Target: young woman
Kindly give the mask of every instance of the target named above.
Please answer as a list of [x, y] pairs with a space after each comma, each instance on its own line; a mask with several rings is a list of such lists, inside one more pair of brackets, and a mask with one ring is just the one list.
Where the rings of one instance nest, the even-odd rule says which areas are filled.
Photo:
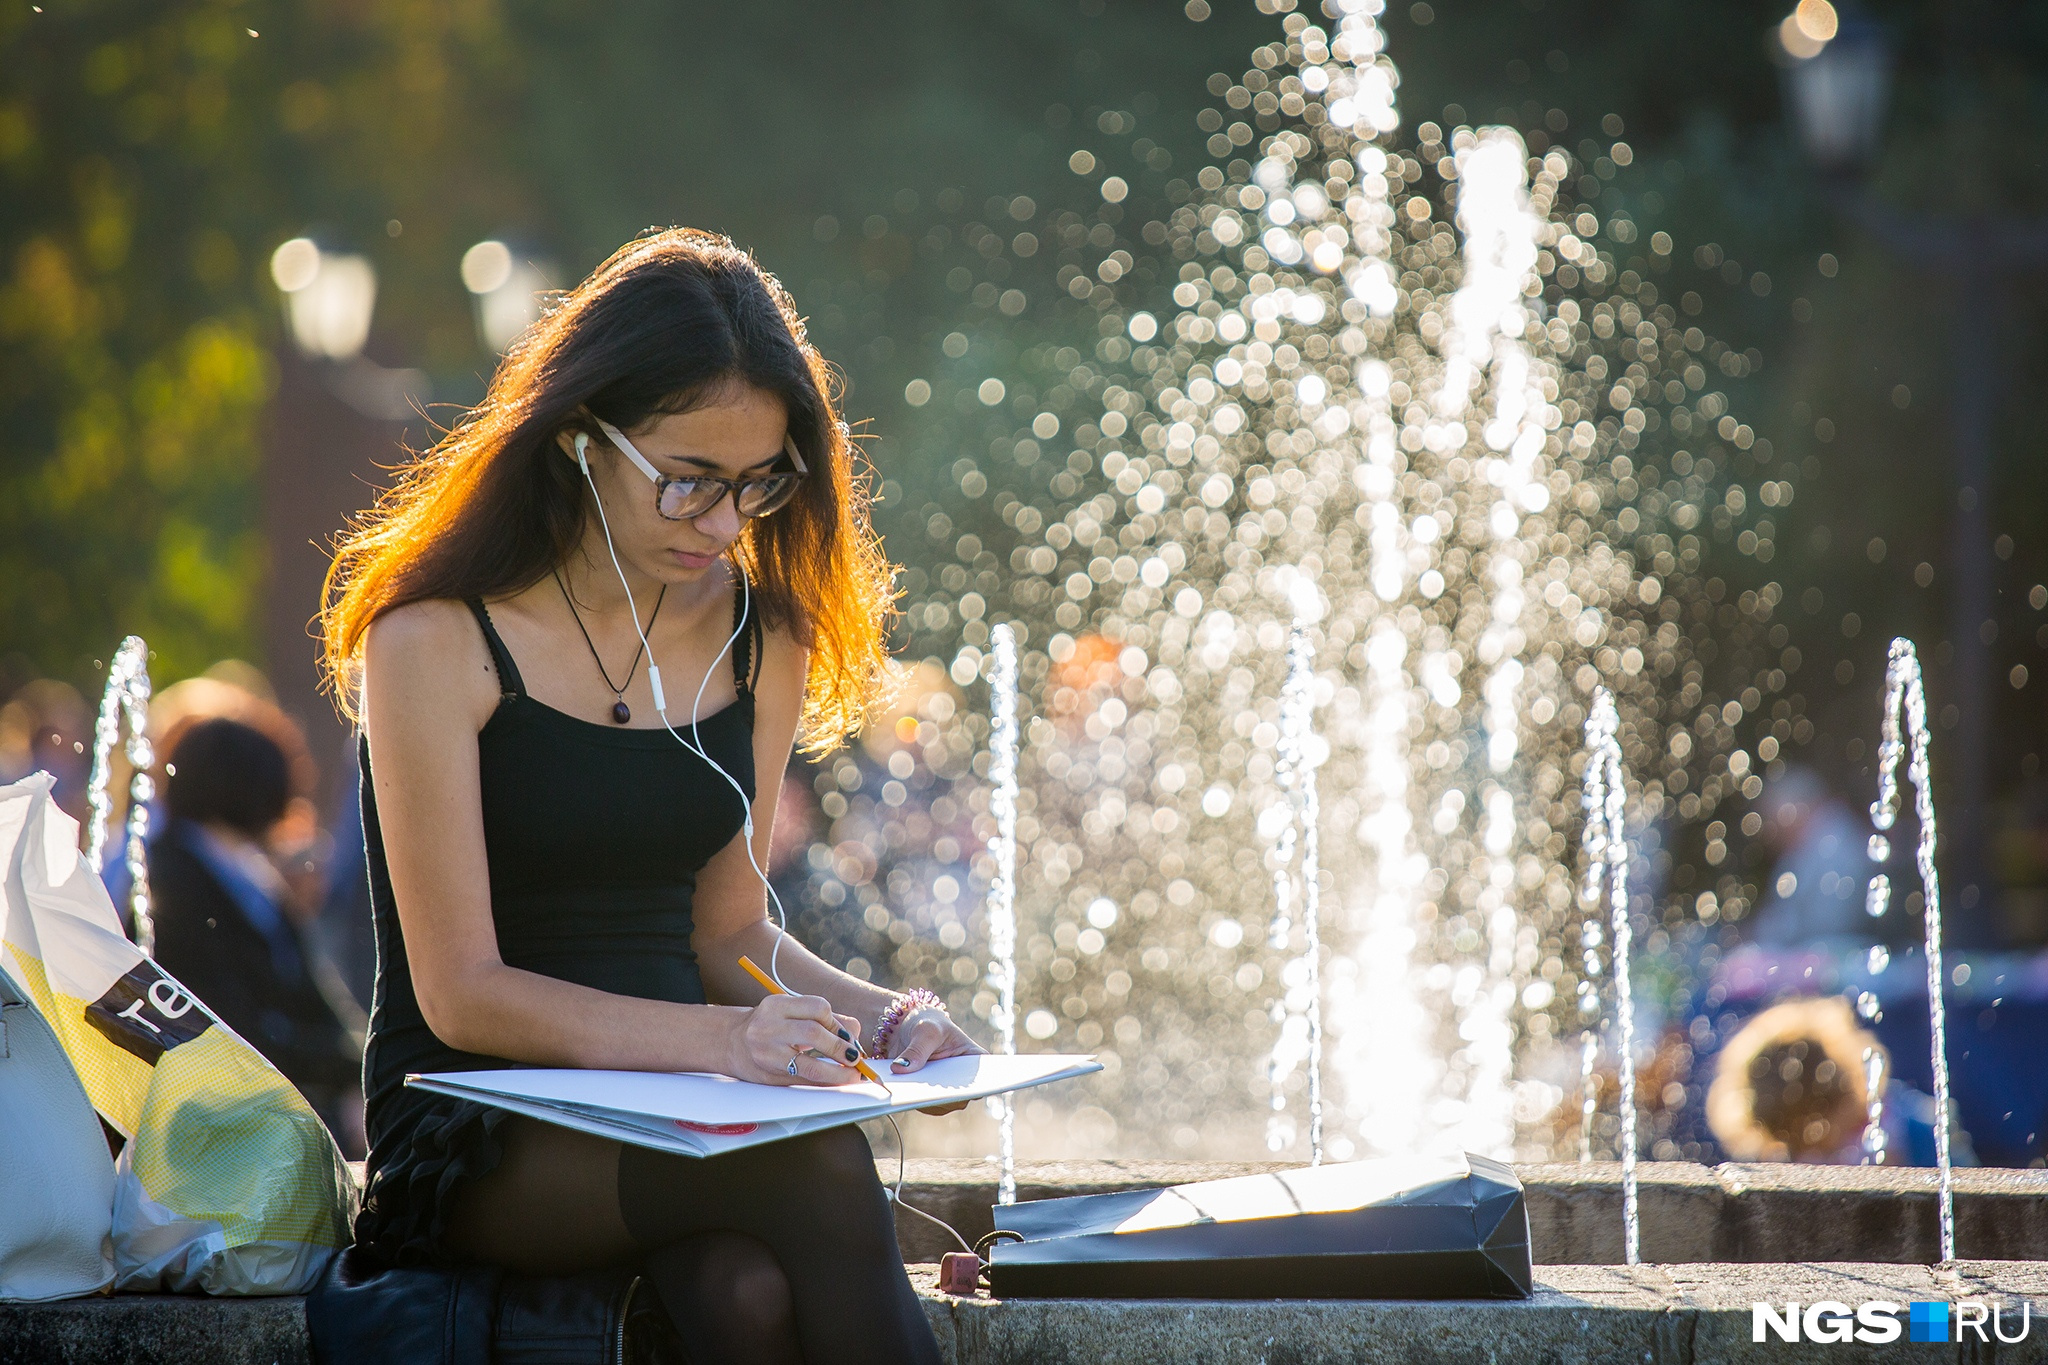
[[[405, 1074], [507, 1065], [709, 1071], [769, 1085], [846, 1083], [855, 1039], [909, 1071], [934, 1058], [979, 1050], [926, 993], [898, 996], [836, 970], [778, 931], [763, 888], [778, 789], [794, 743], [821, 750], [858, 726], [882, 679], [892, 571], [873, 536], [825, 369], [782, 287], [725, 238], [674, 229], [626, 245], [506, 356], [483, 403], [407, 476], [339, 549], [324, 622], [328, 663], [364, 726], [363, 806], [380, 961], [365, 1067], [371, 1158], [358, 1244], [399, 1263], [443, 1258], [562, 1273], [639, 1257], [697, 1360], [934, 1361], [937, 1349], [899, 1262], [891, 1213], [863, 1135], [851, 1126], [707, 1160], [662, 1155], [404, 1087]], [[793, 996], [766, 996], [737, 963], [742, 954], [774, 968]]]

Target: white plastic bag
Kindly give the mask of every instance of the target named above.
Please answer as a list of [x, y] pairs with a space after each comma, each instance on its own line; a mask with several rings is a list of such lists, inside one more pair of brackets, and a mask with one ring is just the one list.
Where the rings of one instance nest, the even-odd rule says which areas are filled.
[[56, 1036], [22, 989], [0, 970], [0, 1301], [34, 1302], [88, 1295], [108, 1288], [115, 1279], [111, 1227], [115, 1172], [99, 1123]]
[[303, 1293], [346, 1239], [355, 1188], [325, 1126], [288, 1081], [125, 937], [105, 888], [78, 852], [78, 825], [53, 804], [50, 775], [39, 773], [0, 790], [0, 959], [49, 1022], [100, 1117], [129, 1140], [117, 1162], [112, 1224], [118, 1288], [250, 1295]]

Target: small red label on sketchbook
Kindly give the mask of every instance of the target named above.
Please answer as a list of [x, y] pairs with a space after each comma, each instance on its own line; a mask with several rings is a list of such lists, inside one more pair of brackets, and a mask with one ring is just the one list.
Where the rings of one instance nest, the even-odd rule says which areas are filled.
[[728, 1136], [737, 1136], [750, 1134], [756, 1131], [758, 1125], [751, 1123], [702, 1123], [683, 1120], [676, 1120], [676, 1126], [690, 1131], [713, 1135]]

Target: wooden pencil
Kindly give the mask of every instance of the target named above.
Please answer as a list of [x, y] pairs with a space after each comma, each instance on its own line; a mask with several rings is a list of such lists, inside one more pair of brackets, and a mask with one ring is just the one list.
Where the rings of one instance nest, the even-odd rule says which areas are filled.
[[[786, 995], [790, 994], [746, 955], [741, 955], [738, 960], [740, 966], [772, 995]], [[862, 1054], [853, 1064], [858, 1072], [867, 1079], [878, 1084], [885, 1084]], [[858, 1040], [853, 1040], [856, 1053], [860, 1052]]]

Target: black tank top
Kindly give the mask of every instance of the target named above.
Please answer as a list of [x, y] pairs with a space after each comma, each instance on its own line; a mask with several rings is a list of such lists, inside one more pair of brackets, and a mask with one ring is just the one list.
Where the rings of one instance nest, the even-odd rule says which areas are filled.
[[[467, 603], [485, 634], [501, 685], [501, 701], [477, 738], [490, 897], [499, 950], [507, 965], [621, 995], [683, 1003], [706, 1002], [692, 941], [695, 875], [743, 828], [744, 804], [728, 783], [664, 729], [633, 729], [581, 720], [532, 699], [481, 601]], [[428, 1028], [415, 995], [384, 854], [366, 738], [363, 742], [361, 799], [378, 965], [364, 1066], [371, 1173], [406, 1149], [413, 1117], [433, 1095], [403, 1087], [407, 1073], [506, 1068], [516, 1063], [450, 1048]], [[761, 638], [758, 618], [735, 602], [735, 702], [700, 721], [694, 741], [753, 797], [753, 682]]]

